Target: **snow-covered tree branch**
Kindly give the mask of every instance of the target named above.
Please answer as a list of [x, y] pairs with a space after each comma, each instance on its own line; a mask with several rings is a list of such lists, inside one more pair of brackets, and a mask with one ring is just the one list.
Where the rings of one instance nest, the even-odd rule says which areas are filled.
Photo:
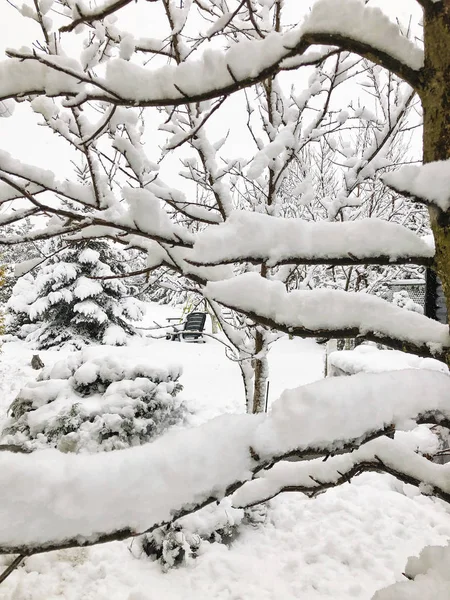
[[[109, 61], [106, 77], [90, 80], [79, 66], [64, 60], [49, 60], [45, 54], [10, 51], [9, 55], [15, 59], [0, 65], [0, 71], [7, 80], [8, 69], [20, 70], [23, 77], [0, 87], [0, 100], [11, 98], [19, 95], [42, 94], [72, 97], [74, 105], [90, 101], [101, 101], [119, 105], [162, 106], [183, 104], [187, 101], [200, 102], [229, 94], [267, 79], [279, 71], [284, 60], [304, 54], [310, 46], [320, 44], [335, 46], [358, 54], [397, 74], [414, 87], [418, 87], [420, 80], [418, 73], [423, 65], [423, 51], [403, 36], [400, 29], [386, 18], [379, 10], [362, 4], [357, 0], [340, 0], [331, 4], [328, 0], [319, 0], [301, 26], [287, 33], [272, 34], [261, 40], [242, 41], [225, 53], [217, 52], [198, 61], [190, 61], [166, 71], [162, 79], [158, 70], [152, 72], [121, 60]], [[389, 27], [389, 35], [383, 39], [378, 33]], [[55, 82], [51, 81], [53, 72], [62, 74]], [[335, 16], [331, 24], [328, 17], [330, 9]], [[213, 57], [214, 69], [210, 72], [208, 64]], [[130, 97], [127, 92], [132, 89], [139, 92]], [[115, 9], [109, 4], [107, 14]], [[55, 87], [46, 89], [52, 83]]]
[[[447, 405], [450, 383], [447, 375], [435, 372], [413, 371], [357, 376], [350, 379], [328, 380], [286, 392], [276, 404], [271, 415], [225, 415], [197, 428], [169, 433], [149, 445], [110, 454], [84, 455], [63, 454], [53, 450], [41, 450], [28, 455], [0, 452], [2, 489], [9, 489], [0, 506], [4, 526], [0, 535], [0, 552], [25, 554], [110, 541], [133, 536], [178, 518], [226, 495], [232, 495], [236, 505], [253, 504], [292, 486], [306, 493], [313, 493], [347, 482], [350, 477], [364, 470], [376, 470], [388, 472], [410, 483], [421, 484], [446, 501], [450, 499], [447, 466], [437, 465], [383, 436], [392, 436], [393, 430], [411, 420], [448, 425], [450, 416]], [[339, 436], [335, 437], [335, 424], [338, 420], [341, 425]], [[302, 462], [281, 462], [285, 458], [294, 458]], [[432, 399], [427, 392], [431, 388], [435, 391]], [[332, 456], [325, 462], [316, 458]], [[222, 435], [225, 426], [229, 435]]]

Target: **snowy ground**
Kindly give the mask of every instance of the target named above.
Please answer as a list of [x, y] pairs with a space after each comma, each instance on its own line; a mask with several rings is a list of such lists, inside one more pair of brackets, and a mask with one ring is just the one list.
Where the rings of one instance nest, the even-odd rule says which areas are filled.
[[[428, 544], [445, 544], [450, 536], [450, 511], [444, 504], [419, 495], [413, 488], [394, 483], [388, 476], [364, 475], [347, 485], [312, 500], [298, 494], [287, 495], [271, 500], [267, 523], [256, 527], [246, 526], [230, 547], [219, 544], [207, 545], [200, 556], [189, 565], [163, 573], [159, 565], [144, 557], [135, 557], [136, 548], [127, 543], [113, 543], [88, 549], [62, 551], [31, 557], [0, 586], [0, 600], [327, 600], [369, 600], [375, 591], [396, 580], [402, 580], [406, 558]], [[177, 343], [148, 339], [135, 343], [129, 351], [137, 356], [183, 365], [184, 396], [195, 413], [191, 420], [195, 425], [223, 412], [244, 412], [244, 404], [238, 366], [225, 358], [223, 345], [211, 340], [204, 344]], [[323, 348], [310, 340], [290, 340], [284, 337], [274, 345], [270, 355], [270, 399], [274, 401], [282, 390], [320, 379], [323, 373]], [[0, 359], [0, 422], [23, 383], [36, 375], [29, 365], [33, 350], [18, 341], [5, 344]], [[175, 310], [157, 306], [148, 321], [162, 321]], [[61, 358], [61, 353], [41, 352], [41, 357], [47, 365]], [[0, 557], [0, 566], [10, 560]]]

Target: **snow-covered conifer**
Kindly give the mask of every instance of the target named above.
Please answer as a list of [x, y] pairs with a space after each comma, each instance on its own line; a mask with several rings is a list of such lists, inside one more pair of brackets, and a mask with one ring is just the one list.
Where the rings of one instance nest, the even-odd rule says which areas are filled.
[[18, 280], [7, 306], [12, 316], [9, 326], [10, 331], [35, 342], [38, 348], [43, 349], [60, 346], [68, 342], [77, 347], [82, 347], [85, 343], [98, 342], [114, 345], [125, 345], [128, 335], [134, 332], [128, 320], [139, 320], [142, 316], [141, 304], [128, 296], [128, 289], [121, 279], [109, 278], [124, 272], [125, 256], [106, 241], [92, 240], [73, 243], [63, 248], [41, 267], [34, 276], [29, 273]]

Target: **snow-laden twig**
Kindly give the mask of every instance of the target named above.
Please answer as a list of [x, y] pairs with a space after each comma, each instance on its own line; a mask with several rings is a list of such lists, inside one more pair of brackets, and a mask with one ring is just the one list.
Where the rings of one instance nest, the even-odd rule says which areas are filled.
[[[78, 14], [70, 23], [60, 28], [60, 32], [69, 32], [74, 30], [78, 26], [82, 24], [86, 24], [101, 20], [110, 15], [116, 12], [130, 3], [133, 0], [106, 0], [101, 4], [92, 9], [81, 12], [81, 9], [77, 7], [75, 13]], [[157, 0], [147, 0], [153, 2]]]
[[[270, 469], [259, 474], [258, 478], [246, 484], [233, 494], [233, 502], [236, 507], [246, 507], [264, 502], [283, 492], [300, 492], [312, 497], [334, 487], [350, 482], [353, 478], [365, 472], [376, 472], [389, 474], [405, 483], [426, 489], [428, 494], [450, 503], [450, 488], [446, 485], [439, 485], [438, 481], [444, 482], [450, 474], [450, 466], [432, 464], [428, 459], [398, 447], [396, 443], [386, 437], [369, 442], [351, 454], [330, 458], [327, 462], [315, 460], [301, 463], [278, 463]], [[427, 483], [427, 473], [435, 475], [430, 478], [432, 484]]]

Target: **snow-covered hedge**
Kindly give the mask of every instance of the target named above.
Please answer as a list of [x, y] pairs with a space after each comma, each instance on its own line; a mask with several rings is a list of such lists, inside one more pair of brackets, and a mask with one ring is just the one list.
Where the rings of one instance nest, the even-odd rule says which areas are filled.
[[9, 416], [1, 435], [6, 442], [18, 444], [33, 448], [55, 447], [64, 452], [88, 452], [105, 451], [139, 445], [146, 442], [182, 419], [186, 409], [177, 396], [182, 387], [178, 380], [181, 372], [178, 367], [153, 367], [151, 359], [136, 361], [136, 357], [115, 348], [90, 348], [77, 352], [49, 367], [42, 370], [37, 381], [32, 381], [23, 388], [10, 407]]

